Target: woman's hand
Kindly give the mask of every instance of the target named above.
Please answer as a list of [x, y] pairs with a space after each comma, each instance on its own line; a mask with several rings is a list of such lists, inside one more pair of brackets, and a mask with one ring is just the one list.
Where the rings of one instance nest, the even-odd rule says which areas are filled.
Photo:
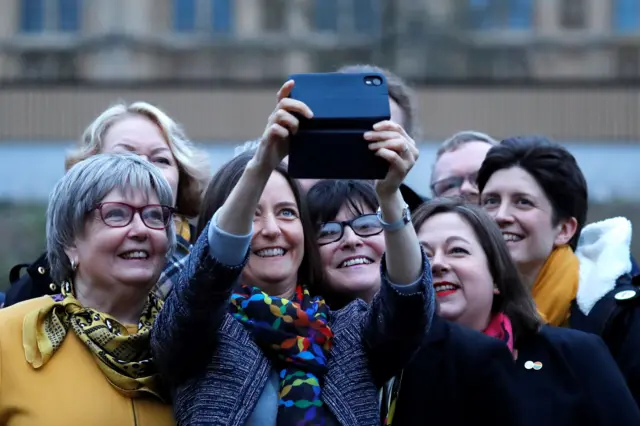
[[263, 135], [253, 157], [247, 165], [240, 179], [220, 209], [217, 218], [217, 226], [222, 230], [233, 235], [245, 235], [251, 232], [254, 215], [262, 193], [271, 175], [275, 169], [286, 156], [289, 150], [290, 136], [298, 130], [299, 120], [293, 114], [309, 118], [313, 117], [309, 107], [300, 101], [288, 98], [294, 85], [294, 81], [288, 80], [277, 93], [278, 104], [270, 117]]
[[419, 156], [419, 151], [414, 140], [407, 134], [403, 127], [392, 121], [382, 121], [374, 125], [373, 131], [366, 132], [364, 136], [366, 140], [370, 142], [369, 148], [374, 151], [376, 155], [386, 160], [390, 165], [388, 173], [384, 179], [376, 181], [376, 190], [380, 198], [388, 198], [397, 192], [409, 172], [415, 164]]
[[[404, 209], [406, 205], [399, 188], [419, 156], [419, 152], [414, 141], [399, 124], [389, 121], [383, 121], [374, 125], [373, 131], [365, 133], [365, 139], [370, 142], [369, 148], [378, 156], [389, 162], [389, 171], [384, 179], [376, 181], [376, 190], [383, 220], [388, 223], [397, 223], [403, 219]], [[395, 284], [404, 285], [416, 282], [422, 276], [422, 254], [416, 233], [412, 225], [408, 223], [396, 231], [384, 231], [386, 247], [386, 262], [388, 278]]]
[[293, 80], [289, 80], [279, 90], [277, 96], [278, 104], [270, 116], [266, 127], [253, 159], [252, 160], [259, 169], [270, 172], [274, 170], [287, 155], [289, 151], [290, 136], [297, 132], [299, 124], [299, 120], [294, 114], [310, 119], [313, 115], [312, 111], [307, 105], [300, 101], [288, 97], [295, 84]]

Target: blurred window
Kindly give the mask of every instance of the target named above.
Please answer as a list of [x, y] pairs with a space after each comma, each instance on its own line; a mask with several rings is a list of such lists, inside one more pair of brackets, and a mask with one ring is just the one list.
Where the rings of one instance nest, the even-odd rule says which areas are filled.
[[80, 30], [81, 26], [81, 0], [21, 0], [20, 7], [20, 31], [24, 33], [57, 32], [76, 32]]

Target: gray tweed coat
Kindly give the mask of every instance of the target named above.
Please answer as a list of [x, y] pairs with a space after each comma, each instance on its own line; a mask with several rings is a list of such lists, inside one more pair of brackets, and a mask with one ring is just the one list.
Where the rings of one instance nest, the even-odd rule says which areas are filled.
[[[248, 258], [248, 252], [243, 263], [233, 267], [223, 265], [210, 255], [208, 233], [207, 228], [193, 247], [185, 268], [154, 324], [151, 343], [155, 361], [171, 391], [177, 425], [244, 425], [254, 409], [272, 370], [271, 363], [253, 340], [249, 332], [226, 311], [231, 292]], [[371, 305], [359, 300], [338, 311], [331, 311], [330, 326], [334, 333], [334, 341], [322, 390], [322, 399], [340, 425], [371, 426], [380, 424], [377, 388], [399, 371], [417, 351], [431, 323], [435, 307], [430, 267], [423, 253], [423, 274], [414, 294], [403, 294], [388, 281], [384, 259], [381, 267], [382, 287]]]

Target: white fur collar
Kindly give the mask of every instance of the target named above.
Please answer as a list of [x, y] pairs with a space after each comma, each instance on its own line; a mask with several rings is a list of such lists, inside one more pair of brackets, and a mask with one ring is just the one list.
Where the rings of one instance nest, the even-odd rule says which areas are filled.
[[621, 217], [616, 217], [587, 225], [583, 229], [579, 239], [578, 246], [575, 253], [579, 260], [579, 285], [576, 300], [579, 309], [586, 315], [601, 298], [615, 287], [616, 282], [619, 277], [631, 271], [631, 263], [630, 248], [632, 232], [632, 225], [628, 219]]

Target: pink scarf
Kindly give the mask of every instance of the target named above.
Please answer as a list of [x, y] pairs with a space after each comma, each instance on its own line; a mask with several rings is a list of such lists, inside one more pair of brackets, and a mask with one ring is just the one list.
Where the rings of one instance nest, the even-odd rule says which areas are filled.
[[514, 345], [512, 327], [511, 323], [508, 317], [502, 313], [496, 313], [491, 319], [487, 327], [483, 332], [485, 335], [496, 338], [504, 342], [512, 353], [514, 353]]

